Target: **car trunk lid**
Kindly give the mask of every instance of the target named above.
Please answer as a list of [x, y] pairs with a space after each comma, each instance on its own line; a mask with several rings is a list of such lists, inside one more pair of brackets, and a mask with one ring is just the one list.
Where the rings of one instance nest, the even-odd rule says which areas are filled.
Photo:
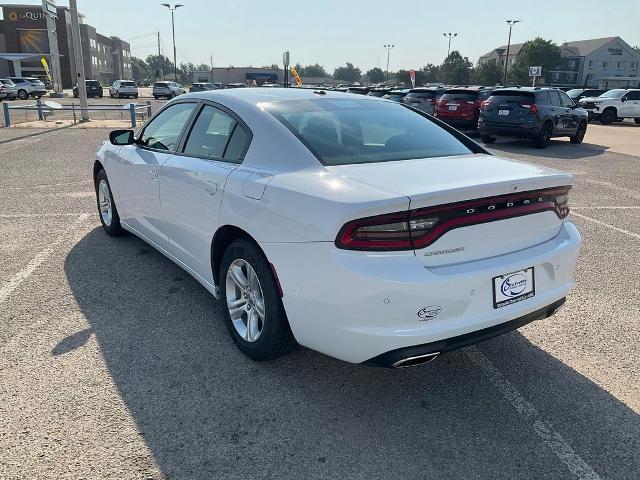
[[[425, 245], [416, 243], [415, 253], [418, 259], [427, 267], [471, 261], [517, 251], [545, 241], [557, 235], [563, 222], [549, 204], [549, 193], [555, 188], [572, 184], [570, 175], [542, 167], [484, 154], [445, 157], [367, 164], [358, 164], [326, 167], [333, 173], [385, 190], [407, 196], [411, 212], [425, 213], [416, 217], [438, 220], [433, 229], [455, 222], [453, 228], [445, 229]], [[470, 219], [480, 219], [477, 223], [466, 224]], [[445, 212], [434, 210], [445, 205]]]
[[484, 121], [489, 123], [510, 124], [520, 124], [531, 120], [535, 109], [531, 107], [535, 104], [535, 94], [528, 92], [494, 92], [488, 100], [483, 103], [482, 110], [482, 117]]

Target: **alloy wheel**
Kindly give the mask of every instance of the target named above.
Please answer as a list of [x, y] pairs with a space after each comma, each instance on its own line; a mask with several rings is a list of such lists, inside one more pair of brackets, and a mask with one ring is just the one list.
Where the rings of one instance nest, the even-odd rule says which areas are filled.
[[98, 200], [100, 212], [102, 219], [106, 226], [110, 226], [113, 218], [113, 209], [108, 184], [103, 178], [99, 183], [98, 188]]
[[236, 259], [230, 264], [226, 276], [226, 301], [230, 317], [236, 331], [241, 338], [250, 343], [257, 341], [260, 337], [264, 329], [265, 313], [265, 305], [262, 287], [254, 269], [246, 260]]

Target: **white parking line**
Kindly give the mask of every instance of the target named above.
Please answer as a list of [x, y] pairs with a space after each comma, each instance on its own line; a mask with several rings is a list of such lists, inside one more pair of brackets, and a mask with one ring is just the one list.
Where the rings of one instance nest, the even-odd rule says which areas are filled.
[[466, 352], [471, 361], [485, 372], [493, 386], [497, 387], [506, 399], [525, 420], [529, 422], [535, 432], [558, 458], [563, 462], [575, 477], [581, 480], [601, 480], [599, 476], [571, 447], [553, 427], [546, 422], [534, 406], [524, 398], [515, 387], [476, 346], [470, 346]]
[[81, 214], [76, 221], [67, 228], [56, 240], [52, 242], [43, 250], [39, 253], [21, 270], [11, 277], [7, 283], [0, 287], [0, 303], [4, 302], [24, 281], [28, 279], [41, 264], [53, 253], [56, 248], [68, 238], [70, 234], [74, 233], [90, 216], [90, 214]]
[[72, 212], [68, 213], [34, 213], [12, 214], [0, 214], [0, 219], [9, 219], [32, 218], [55, 217], [64, 216], [70, 216], [77, 217], [81, 215], [90, 215], [90, 213]]
[[572, 212], [572, 215], [595, 223], [600, 225], [611, 229], [620, 233], [622, 233], [635, 238], [640, 239], [640, 234], [639, 234], [622, 229], [596, 219], [589, 217], [585, 215], [574, 212]]

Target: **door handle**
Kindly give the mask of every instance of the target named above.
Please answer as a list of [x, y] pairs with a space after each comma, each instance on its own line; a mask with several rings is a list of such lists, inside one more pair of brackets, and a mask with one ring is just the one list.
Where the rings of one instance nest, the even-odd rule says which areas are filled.
[[158, 173], [155, 169], [151, 171], [152, 182], [155, 183], [157, 183], [158, 179]]
[[208, 185], [205, 186], [205, 191], [208, 195], [213, 196], [217, 193], [218, 185], [216, 182], [210, 181], [206, 181], [204, 182]]

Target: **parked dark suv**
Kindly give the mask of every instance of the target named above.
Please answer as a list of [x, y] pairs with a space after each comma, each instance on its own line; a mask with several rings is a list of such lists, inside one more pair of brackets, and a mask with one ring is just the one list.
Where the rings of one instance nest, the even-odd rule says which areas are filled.
[[578, 106], [561, 90], [554, 88], [526, 87], [495, 89], [489, 98], [482, 103], [478, 125], [479, 132], [484, 143], [493, 143], [497, 136], [517, 137], [531, 139], [536, 148], [545, 148], [552, 137], [569, 136], [572, 144], [581, 144], [587, 129], [588, 115], [586, 111]]
[[[98, 81], [94, 80], [86, 80], [85, 83], [86, 87], [86, 91], [87, 97], [94, 97], [103, 98], [103, 87]], [[78, 85], [76, 84], [73, 88], [73, 93], [74, 97], [78, 98], [79, 94]]]
[[440, 98], [444, 92], [444, 88], [430, 87], [424, 87], [411, 89], [407, 95], [402, 98], [402, 103], [409, 105], [428, 114], [433, 115], [438, 98]]

